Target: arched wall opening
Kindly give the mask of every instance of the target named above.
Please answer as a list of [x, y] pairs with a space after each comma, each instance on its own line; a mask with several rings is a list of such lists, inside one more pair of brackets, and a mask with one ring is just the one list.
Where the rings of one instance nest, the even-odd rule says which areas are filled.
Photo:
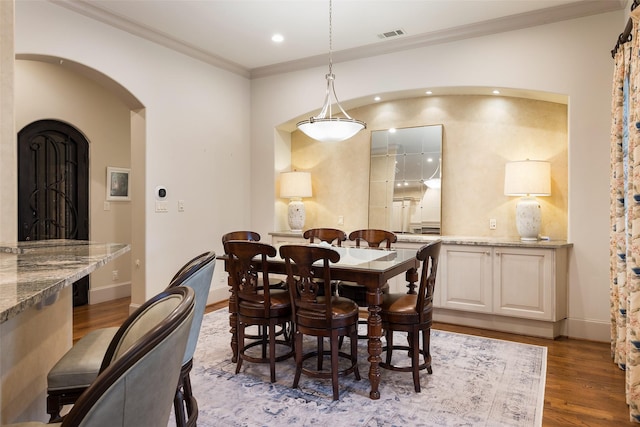
[[[35, 120], [54, 119], [69, 123], [78, 128], [89, 139], [89, 239], [96, 241], [131, 243], [132, 251], [110, 263], [108, 268], [98, 269], [91, 274], [90, 304], [144, 292], [144, 273], [135, 268], [135, 260], [143, 259], [145, 240], [144, 235], [145, 227], [135, 225], [144, 224], [145, 130], [145, 107], [132, 93], [110, 77], [90, 67], [64, 58], [40, 55], [17, 54], [15, 65], [15, 122], [17, 131]], [[110, 201], [106, 199], [107, 167], [119, 167], [131, 169], [130, 180], [131, 201]]]
[[[306, 227], [337, 227], [348, 231], [368, 226], [369, 177], [371, 132], [377, 130], [437, 124], [444, 126], [443, 145], [442, 234], [496, 237], [518, 237], [514, 218], [517, 198], [504, 196], [504, 165], [507, 161], [530, 159], [549, 160], [552, 164], [552, 196], [539, 198], [543, 211], [543, 234], [566, 241], [568, 232], [568, 99], [566, 95], [512, 88], [472, 87], [443, 87], [430, 89], [430, 94], [425, 94], [425, 89], [379, 94], [381, 100], [373, 103], [374, 95], [343, 103], [351, 116], [367, 122], [367, 128], [348, 140], [336, 143], [322, 143], [312, 140], [295, 128], [295, 123], [317, 112], [296, 117], [282, 124], [275, 133], [275, 171], [298, 170], [311, 171], [313, 184], [313, 197], [304, 200], [307, 210]], [[274, 213], [277, 230], [288, 230], [286, 213], [288, 200], [279, 198], [279, 177], [276, 173]], [[497, 230], [488, 229], [489, 219], [497, 219]], [[499, 94], [492, 93], [498, 88]]]

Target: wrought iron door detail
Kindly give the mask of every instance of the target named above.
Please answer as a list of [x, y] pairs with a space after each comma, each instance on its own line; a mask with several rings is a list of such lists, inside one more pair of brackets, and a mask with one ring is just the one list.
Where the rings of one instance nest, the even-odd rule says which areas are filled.
[[[70, 239], [89, 240], [88, 196], [89, 181], [88, 176], [88, 141], [77, 129], [65, 123], [53, 120], [43, 120], [32, 123], [21, 130], [18, 134], [18, 240]], [[79, 305], [75, 302], [77, 290], [74, 285], [74, 304]], [[88, 291], [88, 277], [84, 286]], [[79, 299], [87, 299], [83, 295]]]

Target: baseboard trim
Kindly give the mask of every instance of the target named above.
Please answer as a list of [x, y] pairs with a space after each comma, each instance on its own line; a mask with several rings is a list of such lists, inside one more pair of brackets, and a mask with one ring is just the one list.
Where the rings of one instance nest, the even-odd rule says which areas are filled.
[[441, 308], [434, 308], [433, 317], [433, 321], [478, 328], [505, 332], [523, 335], [547, 338], [552, 339], [562, 335], [565, 320], [554, 322], [495, 315], [486, 313], [466, 312]]
[[[228, 300], [229, 296], [229, 292], [228, 289], [211, 289], [207, 301], [207, 305], [215, 303], [224, 300]], [[133, 313], [136, 309], [140, 307], [141, 304], [130, 303], [129, 308], [129, 314]]]
[[207, 302], [207, 304], [212, 304], [220, 301], [227, 300], [230, 298], [229, 288], [225, 286], [224, 288], [212, 289], [210, 291], [209, 296]]
[[89, 289], [89, 303], [90, 305], [127, 297], [130, 297], [131, 293], [131, 282], [124, 282], [126, 283], [121, 283], [93, 289]]
[[596, 321], [592, 320], [576, 319], [569, 318], [567, 321], [567, 337], [602, 342], [611, 342], [611, 326], [610, 322]]

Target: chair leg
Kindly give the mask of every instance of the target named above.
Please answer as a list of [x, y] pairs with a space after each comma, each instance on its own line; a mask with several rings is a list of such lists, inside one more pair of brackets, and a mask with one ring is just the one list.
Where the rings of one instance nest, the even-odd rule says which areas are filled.
[[413, 376], [414, 387], [416, 392], [421, 392], [420, 386], [419, 371], [420, 360], [419, 331], [417, 331], [410, 334], [412, 342], [410, 352], [411, 350], [411, 361]]
[[63, 405], [62, 405], [58, 396], [48, 395], [46, 404], [47, 406], [47, 412], [50, 416], [50, 423], [60, 420], [61, 416], [60, 415], [60, 411]]
[[176, 392], [174, 399], [174, 412], [176, 424], [177, 427], [186, 427], [186, 417], [184, 405], [184, 397], [180, 386], [177, 387]]
[[272, 321], [268, 327], [269, 337], [269, 347], [270, 369], [270, 379], [273, 384], [276, 380], [276, 372], [275, 367], [276, 347], [275, 339], [276, 331], [276, 326]]
[[356, 331], [350, 336], [351, 348], [351, 359], [354, 364], [355, 364], [354, 373], [355, 378], [359, 381], [361, 379], [357, 363], [358, 347], [358, 333], [356, 328]]
[[338, 379], [338, 341], [337, 330], [333, 330], [331, 333], [330, 342], [331, 366], [332, 380], [333, 396], [333, 400], [339, 400]]
[[386, 363], [387, 365], [391, 365], [392, 354], [393, 348], [393, 331], [387, 328], [386, 333], [386, 342], [387, 346], [386, 357]]
[[238, 321], [237, 331], [238, 343], [238, 353], [236, 371], [235, 373], [238, 374], [241, 368], [243, 359], [240, 354], [244, 352], [245, 330], [245, 325]]
[[427, 370], [428, 374], [432, 374], [431, 360], [430, 349], [430, 327], [429, 329], [423, 330], [422, 335], [423, 333], [423, 351], [425, 362], [427, 365]]
[[318, 371], [322, 371], [323, 366], [324, 346], [324, 342], [323, 337], [319, 336], [318, 335], [317, 340], [318, 357], [317, 362], [317, 369]]
[[303, 348], [302, 343], [303, 339], [302, 333], [295, 331], [295, 352], [296, 370], [292, 387], [297, 389], [302, 370]]

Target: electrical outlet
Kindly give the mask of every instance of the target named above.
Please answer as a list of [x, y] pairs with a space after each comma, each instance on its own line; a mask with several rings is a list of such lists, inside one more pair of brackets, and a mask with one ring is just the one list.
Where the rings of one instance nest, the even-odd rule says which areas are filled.
[[178, 203], [178, 212], [184, 212], [184, 200], [179, 200]]
[[119, 274], [118, 270], [113, 270], [112, 273], [112, 280], [114, 281], [118, 280]]
[[496, 219], [490, 219], [489, 222], [489, 229], [494, 230], [497, 228], [497, 224]]
[[344, 224], [344, 216], [340, 215], [338, 216], [337, 225], [339, 226], [343, 226]]

